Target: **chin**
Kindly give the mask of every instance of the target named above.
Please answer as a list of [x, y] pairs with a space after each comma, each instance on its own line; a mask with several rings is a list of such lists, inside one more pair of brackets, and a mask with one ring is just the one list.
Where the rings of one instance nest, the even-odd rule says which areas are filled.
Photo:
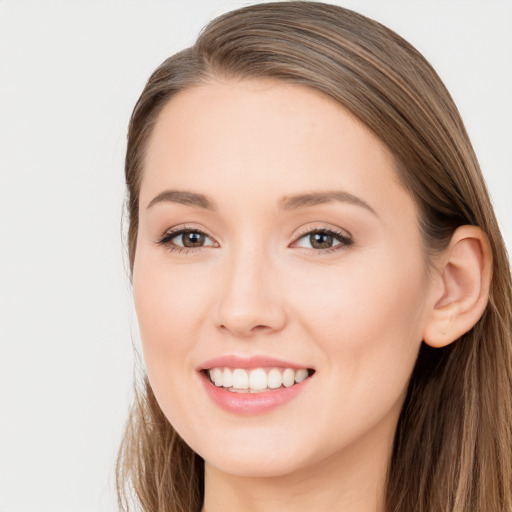
[[[293, 436], [287, 431], [261, 426], [257, 428], [232, 430], [228, 432], [210, 433], [195, 439], [185, 439], [189, 446], [204, 459], [206, 464], [212, 466], [225, 473], [242, 477], [281, 477], [299, 471], [315, 461], [309, 459], [318, 458], [307, 455], [315, 453], [318, 457], [318, 452], [305, 435]], [[302, 433], [296, 429], [295, 433]]]
[[252, 454], [243, 449], [242, 453], [224, 454], [213, 454], [213, 456], [205, 460], [205, 464], [213, 466], [224, 473], [241, 477], [260, 478], [282, 477], [293, 473], [302, 469], [305, 465], [305, 461], [301, 461], [294, 457], [290, 459], [287, 457], [272, 457], [261, 450], [257, 453]]

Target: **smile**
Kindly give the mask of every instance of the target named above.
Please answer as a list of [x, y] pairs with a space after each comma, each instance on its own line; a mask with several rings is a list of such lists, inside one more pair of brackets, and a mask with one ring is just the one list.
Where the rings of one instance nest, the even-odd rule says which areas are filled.
[[288, 368], [257, 368], [251, 369], [220, 367], [208, 369], [207, 373], [211, 381], [215, 386], [223, 388], [231, 392], [246, 393], [260, 393], [281, 388], [288, 388], [303, 381], [310, 376], [310, 370], [303, 368], [298, 369]]
[[305, 389], [309, 387], [317, 370], [299, 364], [264, 356], [241, 357], [233, 356], [222, 356], [205, 362], [197, 369], [201, 379], [206, 394], [215, 405], [228, 412], [236, 415], [249, 416], [268, 413], [283, 406], [303, 393]]

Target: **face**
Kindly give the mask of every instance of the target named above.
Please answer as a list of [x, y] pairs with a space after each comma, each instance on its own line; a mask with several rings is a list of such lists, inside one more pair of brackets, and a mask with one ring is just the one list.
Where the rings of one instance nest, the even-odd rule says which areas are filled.
[[422, 337], [429, 284], [413, 199], [397, 181], [390, 153], [374, 135], [332, 101], [306, 88], [274, 82], [230, 81], [202, 85], [178, 94], [163, 109], [148, 145], [140, 194], [140, 220], [133, 276], [134, 296], [148, 377], [162, 410], [185, 441], [213, 467], [232, 474], [261, 476], [284, 475], [348, 457], [364, 446], [373, 458], [389, 449]]

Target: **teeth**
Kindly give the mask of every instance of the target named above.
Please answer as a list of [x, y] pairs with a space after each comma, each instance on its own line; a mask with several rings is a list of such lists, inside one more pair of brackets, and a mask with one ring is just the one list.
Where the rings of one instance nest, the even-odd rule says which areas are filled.
[[263, 391], [269, 389], [276, 389], [282, 387], [290, 387], [296, 383], [304, 381], [309, 375], [307, 368], [295, 370], [291, 368], [282, 369], [278, 368], [272, 368], [267, 371], [263, 368], [259, 368], [251, 370], [223, 368], [212, 368], [208, 372], [211, 381], [218, 387], [223, 387], [231, 391], [238, 392], [242, 391], [255, 392]]
[[298, 383], [302, 382], [304, 380], [308, 377], [308, 371], [305, 369], [299, 369], [301, 370], [297, 370], [295, 374], [295, 382]]
[[242, 369], [235, 369], [233, 372], [232, 387], [236, 388], [237, 389], [248, 389], [249, 387], [249, 377], [246, 371]]
[[225, 368], [223, 374], [223, 380], [222, 385], [226, 387], [232, 387], [233, 385], [233, 376], [231, 371], [229, 368]]
[[287, 368], [283, 373], [283, 385], [286, 387], [291, 387], [295, 382], [295, 373], [293, 369]]
[[269, 388], [274, 389], [281, 387], [283, 382], [282, 375], [280, 370], [276, 368], [272, 368], [269, 372], [267, 376], [267, 384]]
[[262, 368], [251, 371], [249, 375], [249, 388], [256, 390], [262, 390], [267, 388], [267, 378], [266, 373]]
[[222, 370], [218, 369], [220, 368], [215, 368], [213, 371], [213, 381], [216, 386], [221, 387], [223, 384], [223, 377]]

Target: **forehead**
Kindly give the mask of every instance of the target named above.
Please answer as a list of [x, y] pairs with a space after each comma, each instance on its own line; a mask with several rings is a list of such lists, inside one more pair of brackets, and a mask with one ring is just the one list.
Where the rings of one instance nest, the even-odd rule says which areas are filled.
[[368, 129], [338, 104], [320, 93], [305, 87], [273, 81], [245, 80], [207, 83], [186, 90], [176, 95], [162, 110], [149, 141], [144, 164], [141, 192], [141, 204], [147, 204], [156, 195], [166, 188], [207, 191], [226, 199], [236, 197], [246, 202], [251, 196], [280, 196], [312, 190], [325, 190], [340, 187], [356, 195], [380, 195], [382, 200], [393, 190], [403, 193], [394, 170], [394, 159], [385, 145]]

